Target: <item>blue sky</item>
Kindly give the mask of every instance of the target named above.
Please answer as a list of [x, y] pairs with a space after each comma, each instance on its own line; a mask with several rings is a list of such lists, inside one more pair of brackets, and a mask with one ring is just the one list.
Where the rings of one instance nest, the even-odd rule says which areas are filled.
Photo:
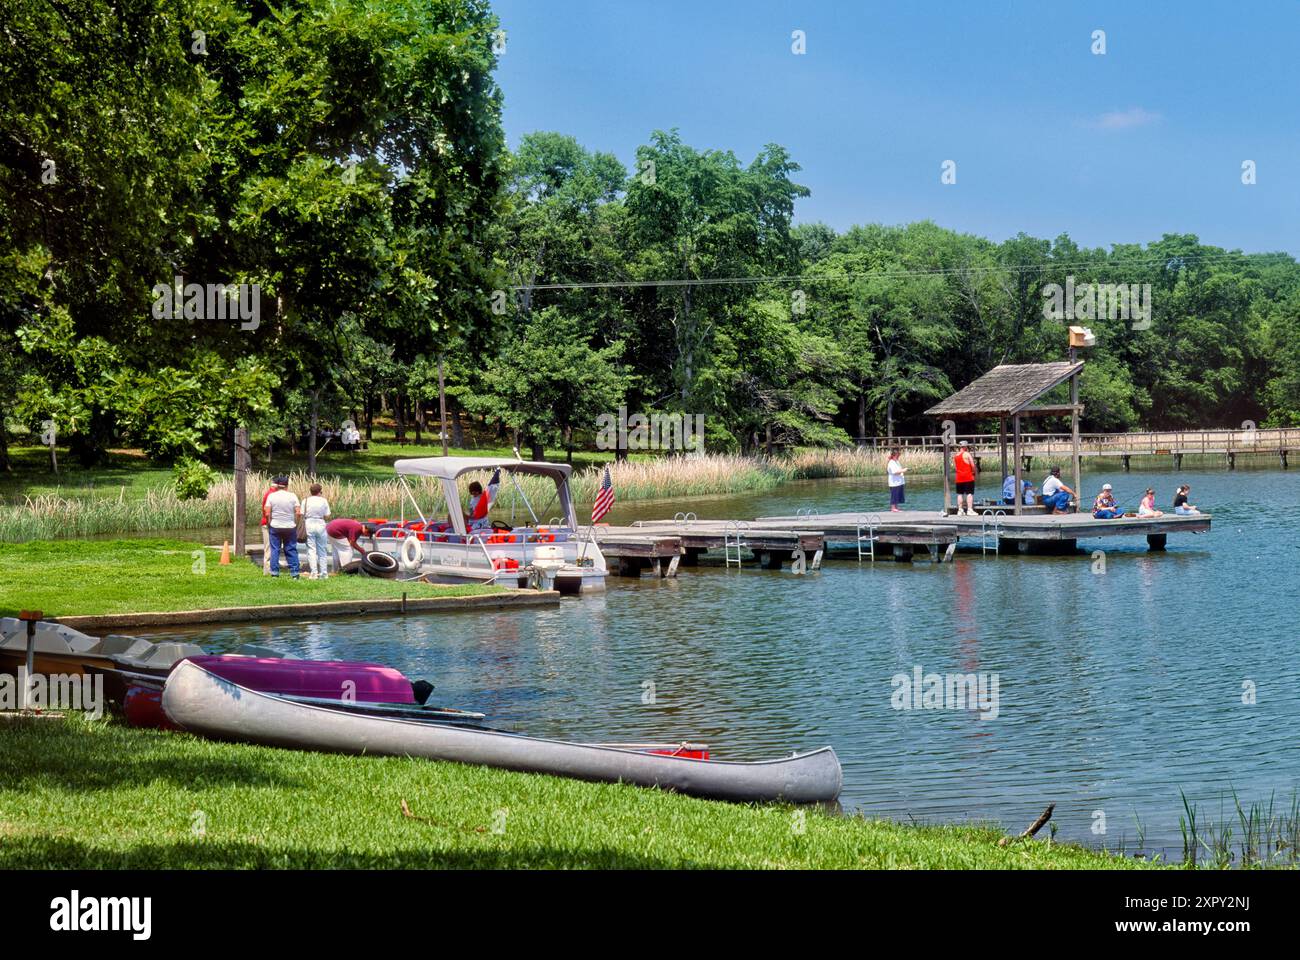
[[[918, 3], [746, 0], [603, 0], [494, 0], [508, 37], [497, 75], [505, 96], [504, 122], [510, 146], [535, 129], [573, 134], [585, 147], [612, 152], [631, 168], [636, 148], [655, 130], [676, 127], [693, 147], [731, 150], [747, 164], [768, 141], [783, 144], [803, 168], [797, 179], [813, 192], [796, 207], [796, 221], [824, 221], [841, 230], [855, 223], [932, 221], [1000, 241], [1020, 231], [1051, 239], [1064, 232], [1086, 247], [1157, 240], [1163, 233], [1195, 233], [1206, 243], [1253, 252], [1300, 249], [1300, 2], [1206, 3], [944, 2]], [[956, 161], [956, 184], [939, 182], [943, 161]], [[1091, 53], [1093, 30], [1105, 30], [1106, 55]], [[1244, 160], [1256, 162], [1256, 185], [1241, 184]], [[806, 32], [806, 54], [791, 53], [793, 30]]]

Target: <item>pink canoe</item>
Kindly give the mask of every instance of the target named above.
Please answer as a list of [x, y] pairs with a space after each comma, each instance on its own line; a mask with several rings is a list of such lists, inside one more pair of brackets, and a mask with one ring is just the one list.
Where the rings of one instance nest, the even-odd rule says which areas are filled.
[[201, 655], [187, 658], [215, 675], [249, 689], [281, 695], [365, 703], [416, 704], [410, 679], [394, 668], [368, 662], [324, 661], [209, 655]]

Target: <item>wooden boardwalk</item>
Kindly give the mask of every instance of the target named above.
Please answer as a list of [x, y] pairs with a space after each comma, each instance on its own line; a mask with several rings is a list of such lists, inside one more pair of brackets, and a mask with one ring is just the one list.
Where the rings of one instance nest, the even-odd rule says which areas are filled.
[[[1121, 460], [1127, 471], [1131, 457], [1169, 457], [1177, 469], [1185, 456], [1220, 457], [1227, 468], [1234, 468], [1239, 457], [1262, 456], [1277, 460], [1283, 469], [1289, 467], [1289, 454], [1300, 450], [1300, 427], [1142, 432], [1115, 434], [1080, 434], [1080, 457], [1107, 457]], [[1025, 469], [1031, 469], [1034, 461], [1066, 460], [1071, 456], [1072, 442], [1069, 435], [1024, 433], [1022, 437], [1021, 454], [1026, 460]], [[859, 438], [858, 445], [886, 452], [895, 444], [905, 452], [928, 451], [943, 453], [943, 437], [927, 435], [889, 438], [879, 437]], [[968, 440], [977, 459], [996, 458], [999, 452], [999, 436], [995, 434], [959, 434], [959, 438]]]

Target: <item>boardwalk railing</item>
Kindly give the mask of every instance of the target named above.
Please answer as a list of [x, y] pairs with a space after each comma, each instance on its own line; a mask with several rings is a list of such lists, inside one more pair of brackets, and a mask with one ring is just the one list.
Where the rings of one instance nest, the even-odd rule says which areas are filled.
[[[1223, 429], [1112, 434], [1080, 434], [1080, 451], [1083, 456], [1214, 455], [1260, 453], [1276, 454], [1300, 449], [1300, 428], [1262, 428], [1258, 429]], [[1072, 448], [1071, 435], [1058, 433], [1021, 433], [1021, 455], [1038, 457], [1069, 456]], [[943, 438], [937, 435], [921, 436], [858, 438], [859, 447], [882, 451], [896, 445], [906, 450], [943, 451]], [[968, 441], [976, 454], [996, 454], [999, 450], [999, 436], [995, 434], [959, 434], [956, 439]]]

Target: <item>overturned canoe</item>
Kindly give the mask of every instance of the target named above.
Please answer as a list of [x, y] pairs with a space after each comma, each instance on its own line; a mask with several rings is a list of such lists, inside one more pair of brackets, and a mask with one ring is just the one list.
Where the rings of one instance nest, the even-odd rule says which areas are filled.
[[736, 801], [826, 802], [837, 798], [843, 778], [839, 761], [831, 747], [772, 761], [738, 762], [693, 759], [619, 748], [528, 737], [511, 733], [348, 713], [331, 707], [299, 703], [252, 690], [218, 676], [191, 661], [183, 661], [168, 677], [161, 701], [167, 716], [185, 730], [215, 738], [307, 750], [419, 757], [606, 782], [620, 782], [668, 789], [695, 796]]

